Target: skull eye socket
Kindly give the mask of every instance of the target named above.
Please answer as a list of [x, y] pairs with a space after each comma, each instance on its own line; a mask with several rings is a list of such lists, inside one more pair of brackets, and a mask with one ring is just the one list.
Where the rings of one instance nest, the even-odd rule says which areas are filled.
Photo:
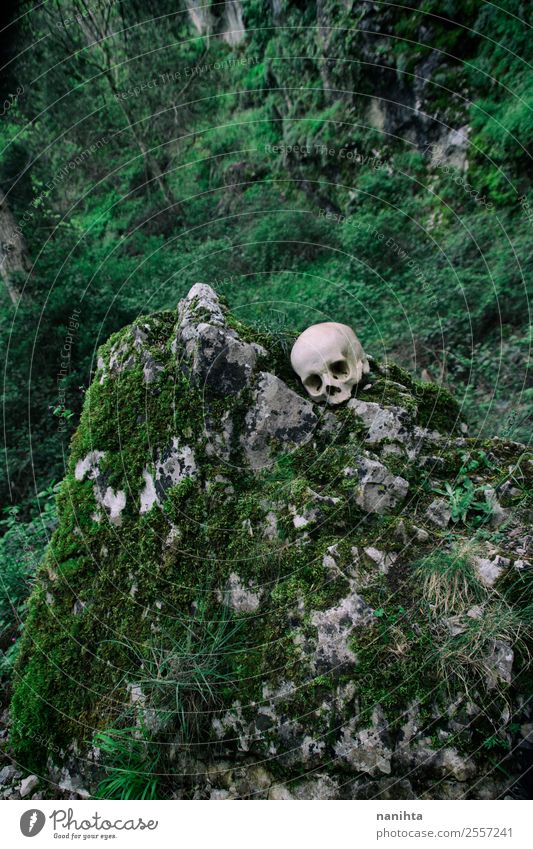
[[346, 378], [349, 374], [350, 369], [347, 360], [340, 360], [333, 363], [329, 366], [329, 369], [332, 374], [334, 378]]
[[308, 391], [317, 393], [321, 390], [322, 386], [322, 378], [317, 374], [311, 374], [305, 379], [304, 384], [305, 387]]

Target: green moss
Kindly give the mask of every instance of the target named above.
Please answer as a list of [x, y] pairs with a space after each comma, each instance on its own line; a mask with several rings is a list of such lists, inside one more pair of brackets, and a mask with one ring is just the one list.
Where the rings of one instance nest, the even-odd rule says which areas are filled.
[[458, 430], [462, 420], [459, 406], [456, 401], [446, 389], [440, 385], [428, 382], [415, 381], [414, 394], [418, 404], [418, 421], [421, 426], [447, 433], [453, 434]]

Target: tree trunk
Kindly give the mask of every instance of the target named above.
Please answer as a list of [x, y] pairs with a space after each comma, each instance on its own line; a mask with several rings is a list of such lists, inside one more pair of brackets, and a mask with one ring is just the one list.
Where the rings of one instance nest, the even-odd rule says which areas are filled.
[[16, 304], [20, 298], [21, 292], [20, 285], [12, 278], [18, 273], [28, 273], [31, 267], [31, 262], [25, 240], [10, 209], [4, 192], [0, 189], [0, 274], [4, 282], [12, 302]]
[[106, 69], [104, 72], [113, 95], [117, 101], [125, 118], [129, 128], [136, 142], [143, 157], [148, 172], [158, 185], [166, 202], [169, 207], [175, 207], [178, 213], [182, 212], [181, 204], [175, 199], [167, 183], [165, 176], [159, 167], [156, 158], [149, 152], [141, 134], [137, 132], [135, 120], [133, 116], [123, 102], [118, 91], [110, 69]]

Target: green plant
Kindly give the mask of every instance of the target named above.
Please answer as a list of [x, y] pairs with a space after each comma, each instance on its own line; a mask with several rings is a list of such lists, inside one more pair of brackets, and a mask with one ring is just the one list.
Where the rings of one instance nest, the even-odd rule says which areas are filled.
[[52, 409], [52, 413], [55, 417], [62, 418], [68, 420], [72, 418], [75, 414], [73, 411], [68, 409], [61, 406], [57, 406]]
[[296, 472], [294, 468], [294, 462], [291, 454], [284, 454], [278, 457], [276, 461], [268, 471], [264, 473], [266, 479], [275, 483], [287, 483], [293, 481], [296, 477]]
[[454, 484], [446, 482], [443, 487], [434, 487], [433, 491], [446, 496], [450, 505], [452, 521], [466, 523], [469, 515], [473, 525], [477, 526], [486, 523], [492, 514], [492, 506], [485, 496], [483, 487], [475, 485], [470, 475], [481, 467], [493, 468], [485, 452], [479, 451], [475, 455], [462, 454], [462, 463]]
[[500, 748], [506, 750], [510, 749], [509, 742], [495, 734], [487, 737], [483, 740], [482, 744], [483, 748], [488, 750]]
[[144, 723], [136, 727], [113, 728], [97, 732], [94, 737], [94, 745], [99, 748], [102, 756], [104, 768], [108, 774], [99, 783], [96, 795], [100, 799], [144, 800], [157, 798], [161, 775], [157, 773], [161, 760], [161, 748], [152, 739]]
[[492, 511], [490, 503], [485, 500], [480, 500], [479, 496], [481, 489], [475, 486], [471, 479], [466, 476], [462, 476], [458, 480], [455, 486], [447, 482], [442, 489], [437, 487], [433, 491], [447, 496], [451, 510], [451, 518], [453, 522], [460, 522], [467, 523], [467, 518], [469, 513], [474, 513], [473, 524], [482, 524], [490, 518]]

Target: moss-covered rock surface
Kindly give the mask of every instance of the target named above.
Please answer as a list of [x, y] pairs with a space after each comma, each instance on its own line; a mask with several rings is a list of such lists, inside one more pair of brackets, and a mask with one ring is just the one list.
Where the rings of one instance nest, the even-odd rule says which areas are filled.
[[289, 365], [292, 336], [259, 334], [235, 320], [208, 286], [196, 285], [176, 310], [143, 318], [110, 339], [101, 350], [59, 497], [59, 524], [38, 574], [17, 667], [11, 713], [10, 747], [19, 761], [84, 794], [125, 795], [121, 765], [127, 758], [132, 795], [214, 798], [259, 796], [273, 798], [493, 798], [511, 792], [522, 765], [528, 717], [531, 572], [526, 557], [530, 460], [519, 443], [470, 439], [456, 402], [438, 385], [416, 381], [392, 363], [371, 362], [371, 369], [347, 404], [334, 408], [312, 404]]

